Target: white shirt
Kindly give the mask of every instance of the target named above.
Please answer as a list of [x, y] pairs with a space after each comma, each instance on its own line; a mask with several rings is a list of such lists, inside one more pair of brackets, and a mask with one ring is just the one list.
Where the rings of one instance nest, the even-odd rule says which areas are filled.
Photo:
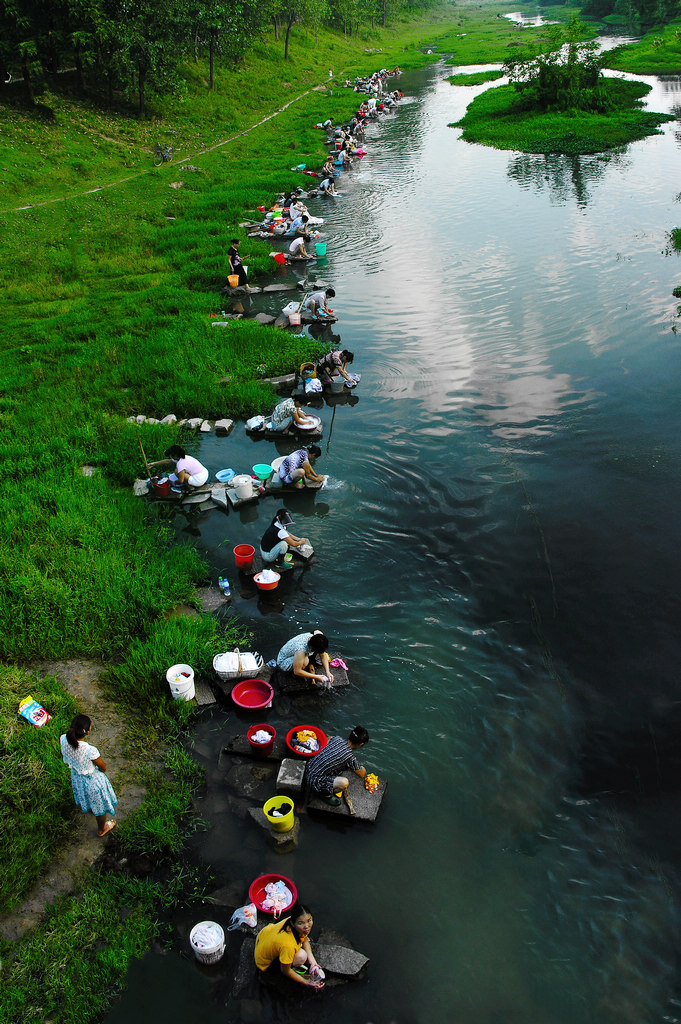
[[302, 236], [298, 236], [300, 237], [295, 238], [289, 246], [289, 252], [295, 255], [304, 244], [304, 240]]
[[188, 455], [176, 462], [176, 472], [179, 474], [183, 469], [191, 476], [196, 476], [205, 471], [205, 467], [195, 458], [189, 455]]

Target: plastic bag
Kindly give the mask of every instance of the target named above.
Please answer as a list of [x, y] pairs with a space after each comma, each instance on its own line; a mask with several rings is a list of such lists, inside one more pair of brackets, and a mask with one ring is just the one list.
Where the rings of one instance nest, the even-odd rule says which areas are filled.
[[246, 421], [246, 429], [251, 430], [262, 429], [265, 421], [264, 416], [260, 415], [259, 416], [255, 416]]
[[255, 927], [257, 923], [257, 909], [255, 904], [251, 903], [235, 910], [233, 914], [227, 929], [229, 931], [235, 930], [244, 924], [250, 927]]

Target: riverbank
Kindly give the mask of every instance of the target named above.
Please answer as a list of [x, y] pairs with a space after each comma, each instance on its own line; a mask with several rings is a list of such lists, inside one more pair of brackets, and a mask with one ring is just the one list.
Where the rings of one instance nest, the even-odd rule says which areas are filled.
[[[160, 860], [179, 849], [193, 776], [191, 764], [173, 740], [189, 720], [187, 706], [168, 703], [164, 679], [169, 653], [207, 673], [212, 652], [247, 642], [245, 632], [234, 620], [223, 628], [209, 616], [167, 619], [175, 606], [196, 604], [195, 586], [208, 582], [205, 565], [191, 547], [174, 547], [163, 523], [132, 497], [127, 486], [140, 471], [136, 434], [125, 417], [141, 410], [216, 418], [221, 413], [239, 415], [275, 401], [267, 386], [257, 383], [257, 365], [272, 374], [308, 359], [316, 345], [309, 339], [273, 333], [253, 323], [211, 333], [209, 314], [219, 308], [228, 240], [240, 219], [271, 194], [301, 182], [291, 163], [323, 161], [322, 136], [311, 125], [330, 116], [341, 121], [357, 103], [350, 89], [335, 95], [324, 69], [322, 91], [307, 88], [278, 117], [237, 138], [213, 131], [199, 140], [205, 152], [188, 167], [166, 166], [86, 196], [66, 190], [80, 180], [78, 163], [93, 157], [104, 131], [115, 132], [115, 121], [66, 102], [51, 132], [34, 118], [15, 112], [10, 119], [21, 140], [13, 161], [19, 168], [40, 136], [44, 160], [14, 181], [16, 203], [49, 203], [6, 215], [4, 278], [9, 322], [2, 425], [2, 468], [7, 482], [4, 517], [6, 590], [2, 611], [6, 658], [17, 662], [97, 654], [107, 659], [101, 686], [131, 726], [132, 776], [150, 792], [137, 814], [124, 821], [106, 843], [116, 853], [110, 866], [85, 878], [76, 900], [59, 899], [40, 925], [15, 946], [3, 940], [3, 1024], [19, 1015], [84, 1022], [102, 1013], [129, 961], [159, 932], [154, 909], [188, 892], [183, 874], [139, 879], [115, 866], [135, 855]], [[12, 699], [3, 707], [3, 725], [20, 739], [15, 758], [25, 766], [21, 744], [30, 746], [36, 769], [45, 755], [53, 785], [49, 800], [33, 808], [31, 860], [23, 863], [7, 837], [27, 835], [22, 807], [13, 802], [3, 823], [4, 909], [15, 908], [67, 838], [76, 816], [59, 758], [35, 745], [55, 736], [21, 728]], [[57, 714], [49, 729], [58, 736], [74, 712], [58, 684], [21, 676], [17, 685]], [[178, 429], [145, 425], [140, 429], [150, 458], [178, 436]], [[347, 60], [342, 75], [375, 69], [377, 58], [355, 45], [342, 48]], [[262, 115], [269, 84], [270, 112], [281, 109], [279, 81], [273, 70], [256, 93]], [[252, 278], [271, 270], [268, 245], [248, 242]], [[71, 144], [57, 138], [77, 122], [74, 162], [64, 170], [59, 163]], [[247, 129], [255, 108], [246, 104], [232, 129]], [[89, 171], [99, 184], [115, 169], [104, 162]], [[6, 784], [31, 786], [18, 769]], [[148, 770], [165, 747], [164, 771]], [[305, 86], [318, 70], [305, 61]], [[415, 64], [426, 60], [415, 50], [405, 56]], [[218, 383], [228, 370], [231, 383]]]

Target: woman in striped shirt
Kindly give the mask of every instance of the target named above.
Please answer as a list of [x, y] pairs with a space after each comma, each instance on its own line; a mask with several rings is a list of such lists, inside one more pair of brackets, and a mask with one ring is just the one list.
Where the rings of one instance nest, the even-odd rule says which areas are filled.
[[369, 741], [368, 731], [360, 725], [354, 727], [346, 740], [339, 736], [334, 736], [307, 764], [304, 783], [306, 800], [315, 795], [334, 807], [340, 805], [340, 794], [350, 786], [348, 778], [338, 773], [349, 767], [360, 779], [364, 779], [367, 773], [365, 767], [360, 765], [354, 753]]

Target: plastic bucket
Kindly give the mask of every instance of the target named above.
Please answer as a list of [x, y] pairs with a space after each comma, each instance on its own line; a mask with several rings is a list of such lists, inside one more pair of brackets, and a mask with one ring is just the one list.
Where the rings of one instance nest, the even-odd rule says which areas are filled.
[[301, 316], [300, 312], [292, 312], [288, 314], [289, 324], [291, 326], [301, 326]]
[[166, 679], [169, 685], [173, 699], [187, 701], [192, 700], [195, 696], [194, 673], [192, 667], [186, 664], [180, 663], [170, 667], [166, 673]]
[[232, 484], [234, 488], [238, 499], [243, 500], [252, 496], [253, 491], [252, 478], [244, 474], [233, 477]]
[[[250, 727], [247, 732], [247, 737], [252, 751], [256, 756], [265, 757], [271, 754], [276, 737], [276, 731], [272, 726], [261, 724], [257, 724]], [[262, 743], [255, 742], [252, 737], [258, 732], [263, 730], [269, 733], [271, 737], [269, 741]]]
[[252, 565], [255, 552], [253, 545], [244, 544], [240, 544], [233, 549], [236, 565], [239, 568], [250, 566]]
[[[224, 932], [221, 926], [215, 922], [209, 921], [203, 921], [194, 926], [190, 933], [190, 944], [197, 960], [206, 964], [216, 963], [222, 958], [225, 948]], [[211, 945], [211, 937], [215, 940]]]
[[345, 385], [346, 381], [343, 377], [339, 376], [331, 379], [329, 383], [326, 385], [330, 393], [337, 394], [342, 393], [345, 389]]
[[239, 276], [234, 274], [228, 276], [228, 284], [232, 287], [237, 287], [239, 283]]
[[286, 258], [285, 254], [281, 252], [277, 252], [274, 256], [275, 262], [283, 266], [286, 262]]
[[171, 482], [167, 477], [161, 479], [153, 477], [151, 479], [153, 493], [158, 497], [164, 497], [169, 494], [171, 487]]
[[[293, 827], [295, 822], [294, 809], [294, 804], [290, 797], [279, 795], [267, 800], [263, 807], [263, 811], [270, 825], [274, 831], [282, 833], [290, 831]], [[272, 811], [279, 811], [280, 815], [273, 816]]]
[[327, 252], [327, 243], [321, 242], [316, 242], [315, 245], [315, 251], [318, 256], [325, 256]]

